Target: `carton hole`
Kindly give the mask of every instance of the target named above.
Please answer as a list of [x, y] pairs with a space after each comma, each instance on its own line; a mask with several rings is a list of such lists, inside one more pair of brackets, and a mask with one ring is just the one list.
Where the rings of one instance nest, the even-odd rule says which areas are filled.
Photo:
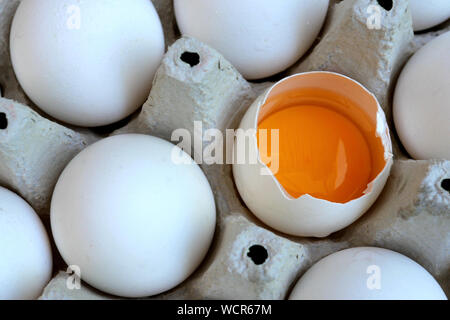
[[186, 51], [180, 57], [181, 60], [186, 63], [193, 67], [199, 64], [200, 62], [200, 56], [198, 53], [194, 52], [190, 52]]
[[450, 193], [450, 178], [448, 179], [443, 179], [441, 183], [441, 185], [442, 189], [443, 189]]
[[390, 11], [393, 7], [393, 0], [377, 0], [378, 4], [384, 9], [387, 11]]
[[248, 249], [247, 256], [257, 265], [261, 265], [267, 261], [268, 257], [268, 253], [266, 248], [261, 245], [253, 245]]
[[8, 120], [5, 113], [1, 112], [0, 113], [0, 130], [3, 130], [7, 128], [8, 126]]

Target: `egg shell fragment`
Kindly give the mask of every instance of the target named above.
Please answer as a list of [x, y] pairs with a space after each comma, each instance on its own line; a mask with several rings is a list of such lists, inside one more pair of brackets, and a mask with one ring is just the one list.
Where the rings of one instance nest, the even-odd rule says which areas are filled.
[[[248, 110], [241, 121], [240, 129], [246, 130], [251, 129], [256, 130], [258, 125], [258, 119], [261, 113], [261, 109], [269, 97], [301, 87], [317, 87], [332, 90], [337, 90], [360, 104], [376, 129], [376, 135], [381, 138], [384, 149], [385, 164], [383, 169], [368, 185], [363, 196], [346, 203], [337, 203], [315, 198], [307, 194], [295, 199], [289, 196], [274, 176], [260, 159], [256, 135], [251, 136], [245, 144], [245, 154], [258, 155], [257, 163], [234, 163], [233, 168], [233, 173], [238, 190], [245, 203], [254, 214], [265, 223], [276, 230], [292, 235], [299, 236], [325, 237], [334, 232], [344, 228], [355, 221], [370, 208], [381, 192], [387, 180], [392, 164], [392, 147], [389, 132], [384, 113], [374, 96], [354, 80], [338, 74], [329, 72], [311, 72], [290, 76], [277, 83], [255, 101]], [[237, 142], [234, 146], [235, 158], [237, 153]]]

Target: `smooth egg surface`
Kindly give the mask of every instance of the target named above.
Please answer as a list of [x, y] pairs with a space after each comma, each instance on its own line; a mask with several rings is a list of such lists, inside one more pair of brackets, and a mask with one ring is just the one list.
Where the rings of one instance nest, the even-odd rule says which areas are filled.
[[283, 0], [281, 5], [279, 0], [248, 0], [244, 1], [236, 0], [174, 0], [175, 9], [178, 25], [183, 35], [191, 36], [204, 42], [223, 54], [238, 70], [246, 79], [257, 79], [267, 77], [283, 71], [294, 63], [310, 48], [322, 27], [328, 10], [329, 0]]
[[404, 147], [413, 158], [418, 160], [439, 159], [445, 159], [450, 160], [450, 146], [449, 142], [450, 132], [450, 32], [446, 32], [433, 40], [419, 50], [408, 62], [401, 73], [394, 94], [393, 113], [396, 130]]
[[441, 23], [450, 18], [450, 1], [446, 0], [409, 0], [410, 6], [413, 22], [414, 31], [420, 31], [431, 28]]
[[44, 288], [50, 280], [52, 273], [52, 254], [50, 242], [46, 231], [41, 221], [33, 209], [24, 200], [14, 193], [4, 188], [0, 187], [0, 300], [25, 300], [38, 298], [41, 294]]
[[165, 140], [145, 135], [127, 134], [107, 138], [88, 147], [72, 160], [63, 172], [55, 188], [51, 206], [51, 223], [53, 235], [59, 251], [67, 264], [79, 266], [82, 279], [99, 290], [118, 296], [129, 297], [143, 297], [158, 294], [173, 288], [185, 280], [199, 265], [207, 253], [215, 231], [216, 212], [214, 197], [208, 181], [199, 166], [183, 151]]
[[161, 61], [164, 51], [164, 38], [161, 23], [152, 2], [147, 0], [124, 1], [120, 0], [27, 0], [20, 3], [12, 24], [10, 36], [11, 57], [14, 70], [20, 84], [28, 96], [38, 107], [51, 116], [61, 121], [77, 126], [90, 127], [107, 125], [123, 119], [138, 109], [145, 101], [150, 91], [154, 75]]
[[445, 293], [434, 278], [421, 266], [409, 258], [396, 252], [386, 249], [371, 247], [361, 247], [343, 250], [325, 257], [310, 268], [300, 279], [294, 288], [290, 296], [289, 300], [447, 300]]

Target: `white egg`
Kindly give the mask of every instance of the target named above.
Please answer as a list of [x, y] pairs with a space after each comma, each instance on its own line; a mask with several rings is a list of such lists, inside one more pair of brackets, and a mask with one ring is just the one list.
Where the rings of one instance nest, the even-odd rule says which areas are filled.
[[410, 0], [410, 6], [413, 22], [414, 31], [419, 31], [427, 29], [435, 26], [441, 23], [450, 18], [450, 0]]
[[41, 294], [51, 277], [52, 271], [52, 255], [50, 243], [45, 228], [37, 215], [31, 207], [20, 197], [7, 189], [0, 187], [0, 300], [13, 300], [36, 299]]
[[445, 293], [433, 277], [421, 266], [409, 258], [394, 251], [372, 247], [361, 247], [343, 250], [325, 257], [310, 268], [300, 279], [290, 295], [290, 300], [447, 300]]
[[278, 0], [248, 0], [244, 1], [236, 0], [174, 0], [177, 21], [182, 34], [194, 37], [208, 44], [220, 52], [248, 79], [257, 79], [267, 77], [283, 71], [297, 61], [310, 47], [316, 38], [324, 22], [330, 0], [284, 0], [281, 6]]
[[148, 0], [125, 1], [121, 0], [27, 0], [20, 3], [12, 24], [10, 39], [12, 63], [19, 82], [32, 101], [44, 111], [55, 118], [70, 124], [89, 127], [107, 125], [123, 119], [139, 108], [147, 98], [151, 88], [153, 78], [164, 52], [164, 38], [161, 23], [153, 4]]
[[[55, 188], [51, 206], [51, 222], [54, 239], [61, 254], [67, 264], [78, 266], [81, 270], [81, 278], [93, 286], [107, 293], [127, 297], [143, 297], [157, 294], [175, 287], [187, 278], [199, 265], [207, 252], [214, 234], [216, 214], [214, 198], [209, 183], [198, 165], [192, 162], [191, 158], [177, 147], [161, 139], [144, 135], [128, 134], [107, 138], [88, 147], [72, 160], [63, 172]], [[189, 160], [189, 164], [178, 164], [174, 160], [174, 154], [184, 160]]]
[[395, 91], [393, 107], [393, 114], [397, 132], [405, 148], [412, 157], [419, 160], [434, 159], [445, 159], [450, 160], [450, 148], [449, 144], [450, 128], [450, 31], [433, 40], [423, 47], [410, 59], [400, 75]]
[[[297, 236], [305, 236], [324, 237], [349, 225], [359, 218], [375, 201], [381, 192], [388, 178], [392, 162], [392, 147], [388, 128], [384, 113], [374, 96], [356, 81], [341, 75], [329, 72], [311, 72], [296, 75], [286, 78], [276, 84], [259, 97], [247, 111], [240, 124], [240, 128], [249, 134], [249, 142], [239, 144], [237, 138], [234, 147], [234, 155], [233, 173], [239, 193], [250, 210], [265, 223], [278, 231]], [[334, 110], [349, 119], [359, 131], [365, 135], [365, 139], [371, 143], [367, 151], [369, 158], [364, 165], [371, 164], [370, 175], [360, 186], [361, 193], [345, 201], [338, 202], [312, 196], [307, 191], [298, 197], [292, 196], [278, 180], [271, 169], [262, 161], [256, 134], [261, 120], [276, 109], [298, 106], [311, 105], [323, 106], [330, 110]], [[337, 145], [337, 150], [332, 154], [325, 152], [318, 154], [308, 151], [312, 144], [305, 143], [296, 146], [297, 150], [306, 150], [305, 156], [311, 167], [316, 167], [320, 164], [308, 159], [329, 159], [332, 166], [339, 166], [340, 159], [344, 158], [343, 170], [337, 172], [338, 176], [346, 176], [349, 168], [353, 170], [358, 168], [347, 165], [345, 158], [361, 151], [349, 152]], [[325, 139], [321, 132], [312, 134], [308, 132], [302, 139]], [[320, 186], [327, 183], [318, 178], [311, 183]], [[315, 172], [302, 172], [304, 176], [310, 175], [313, 180]], [[295, 150], [292, 150], [294, 162], [302, 156], [295, 156]], [[293, 176], [292, 181], [299, 184], [298, 176]], [[281, 156], [277, 161], [281, 167], [284, 161]], [[340, 133], [336, 131], [330, 134], [332, 139]], [[279, 97], [287, 98], [284, 102], [279, 103]], [[324, 170], [318, 166], [316, 173]], [[239, 154], [245, 156], [239, 160]], [[278, 150], [271, 153], [277, 155]], [[252, 162], [252, 158], [257, 160]]]

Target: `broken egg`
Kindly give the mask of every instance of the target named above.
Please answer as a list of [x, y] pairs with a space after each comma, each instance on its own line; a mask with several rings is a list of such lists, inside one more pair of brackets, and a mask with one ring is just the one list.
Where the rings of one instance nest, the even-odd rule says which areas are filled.
[[450, 32], [446, 32], [431, 41], [414, 54], [402, 71], [398, 80], [394, 94], [393, 109], [393, 114], [396, 130], [403, 145], [407, 151], [416, 160], [441, 159], [450, 160], [450, 147], [449, 143], [450, 129]]
[[410, 7], [412, 16], [413, 24], [414, 31], [419, 31], [431, 28], [438, 25], [446, 20], [450, 18], [450, 0], [410, 0]]
[[248, 0], [244, 1], [236, 0], [175, 0], [174, 3], [177, 22], [182, 34], [196, 38], [217, 50], [229, 60], [246, 79], [258, 79], [270, 76], [280, 72], [294, 64], [312, 45], [322, 27], [328, 10], [329, 0], [284, 0], [281, 6], [278, 0]]
[[[213, 193], [206, 177], [198, 165], [179, 148], [164, 140], [150, 136], [135, 134], [126, 134], [107, 138], [88, 147], [75, 157], [64, 170], [56, 185], [51, 204], [51, 226], [57, 248], [68, 265], [76, 265], [80, 270], [82, 279], [97, 289], [114, 295], [126, 297], [143, 297], [158, 294], [173, 288], [185, 280], [200, 265], [208, 250], [215, 232], [216, 212]], [[174, 153], [176, 158], [179, 163], [174, 161]]]
[[147, 0], [98, 0], [82, 1], [60, 0], [41, 0], [37, 1], [21, 1], [13, 20], [10, 36], [10, 45], [12, 64], [19, 83], [29, 97], [38, 107], [51, 116], [61, 121], [77, 126], [90, 127], [107, 125], [123, 119], [141, 107], [147, 98], [150, 91], [155, 73], [160, 64], [165, 49], [163, 30], [157, 13], [151, 1]]
[[256, 100], [243, 117], [235, 140], [233, 172], [237, 188], [245, 203], [255, 215], [272, 228], [291, 235], [324, 237], [349, 225], [359, 218], [375, 201], [386, 183], [392, 163], [392, 147], [388, 128], [384, 113], [374, 96], [357, 82], [345, 76], [329, 72], [311, 72], [292, 76], [278, 82]]
[[0, 187], [0, 300], [25, 300], [38, 298], [44, 288], [50, 280], [52, 273], [52, 253], [49, 239], [43, 224], [35, 212], [27, 202], [14, 193], [4, 188]]
[[343, 250], [325, 257], [310, 268], [300, 279], [294, 288], [290, 296], [289, 300], [447, 300], [445, 293], [434, 278], [419, 264], [407, 257], [391, 250], [373, 247], [361, 247]]

